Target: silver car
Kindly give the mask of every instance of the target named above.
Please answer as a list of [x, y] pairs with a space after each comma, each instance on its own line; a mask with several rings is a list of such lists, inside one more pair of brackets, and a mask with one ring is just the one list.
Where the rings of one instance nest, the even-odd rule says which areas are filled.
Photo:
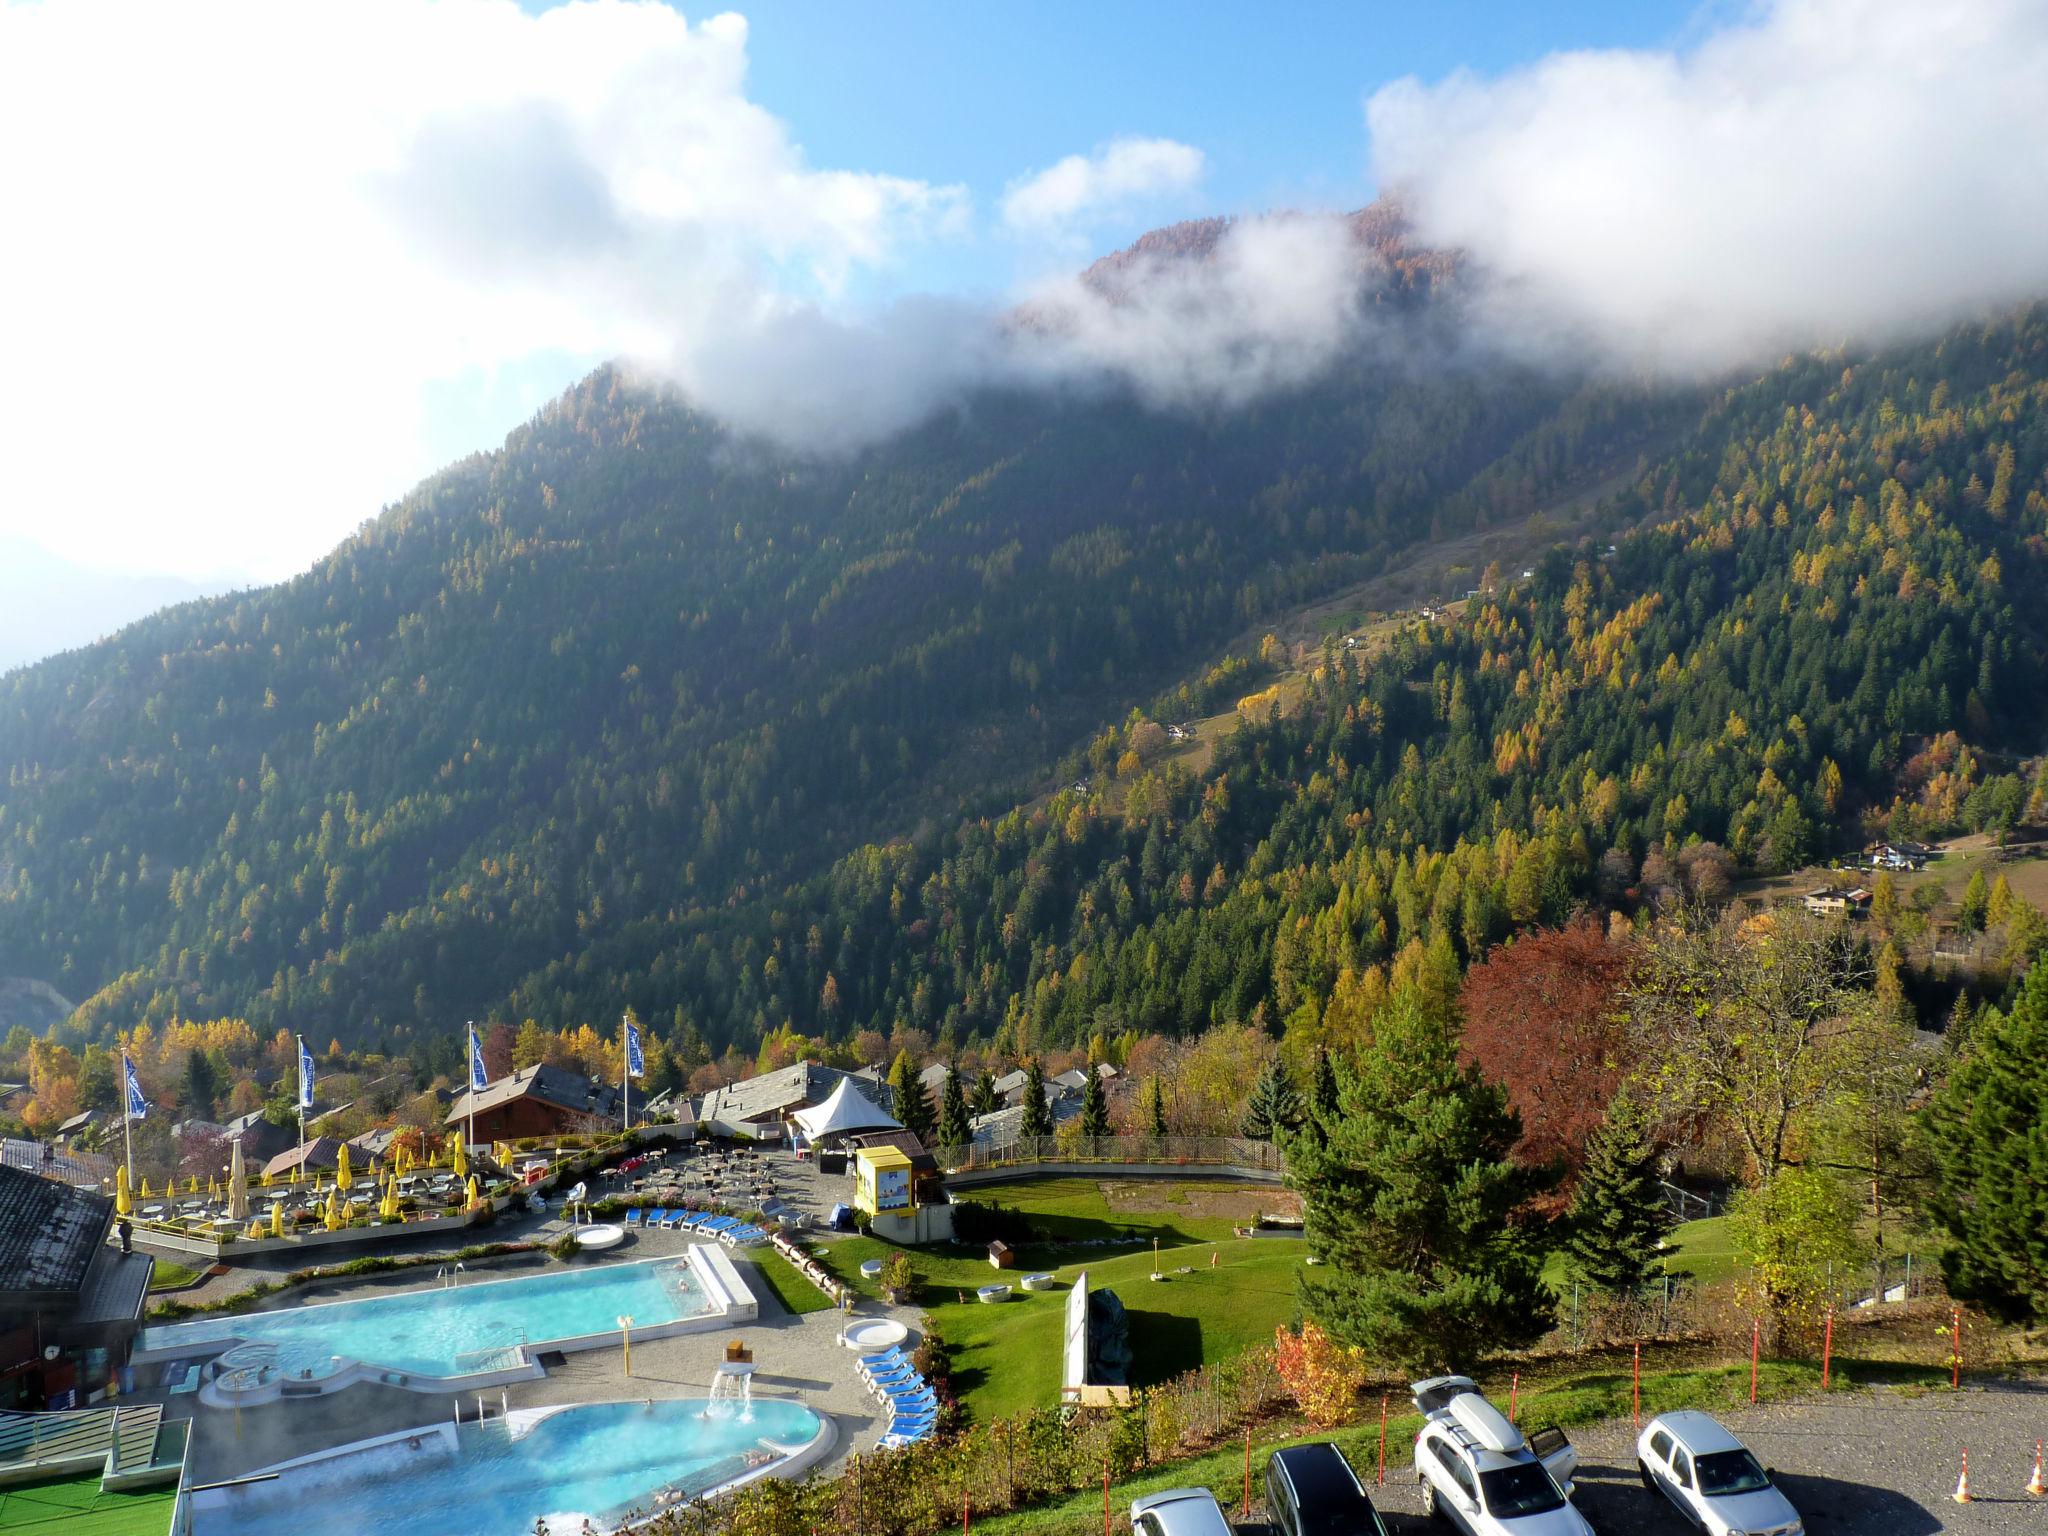
[[1798, 1513], [1749, 1450], [1712, 1416], [1698, 1411], [1678, 1411], [1653, 1418], [1640, 1433], [1637, 1446], [1639, 1472], [1646, 1487], [1665, 1496], [1691, 1523], [1710, 1536], [1804, 1536], [1804, 1525]]
[[1212, 1494], [1205, 1489], [1175, 1489], [1142, 1497], [1132, 1502], [1130, 1516], [1134, 1536], [1232, 1536], [1231, 1528]]

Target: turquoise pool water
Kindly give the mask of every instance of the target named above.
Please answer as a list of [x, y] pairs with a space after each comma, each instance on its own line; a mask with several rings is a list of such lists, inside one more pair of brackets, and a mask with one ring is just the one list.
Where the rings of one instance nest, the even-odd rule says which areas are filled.
[[603, 1530], [629, 1511], [649, 1511], [655, 1493], [671, 1487], [687, 1498], [746, 1473], [750, 1452], [756, 1459], [807, 1443], [820, 1428], [817, 1414], [797, 1403], [770, 1399], [753, 1404], [750, 1420], [704, 1418], [704, 1401], [587, 1404], [551, 1412], [520, 1432], [518, 1418], [463, 1424], [451, 1448], [446, 1433], [424, 1436], [417, 1450], [402, 1441], [349, 1452], [279, 1473], [277, 1479], [197, 1496], [193, 1508], [193, 1536], [529, 1536], [542, 1518], [553, 1536], [577, 1536], [586, 1517]]
[[318, 1380], [351, 1360], [413, 1375], [444, 1377], [503, 1367], [521, 1343], [538, 1347], [554, 1340], [617, 1332], [619, 1315], [632, 1315], [638, 1328], [674, 1322], [712, 1309], [686, 1258], [667, 1259], [552, 1272], [509, 1280], [470, 1280], [456, 1286], [145, 1328], [138, 1339], [139, 1350], [179, 1349], [239, 1338], [255, 1345], [224, 1365], [240, 1365], [242, 1356], [267, 1358], [287, 1377]]

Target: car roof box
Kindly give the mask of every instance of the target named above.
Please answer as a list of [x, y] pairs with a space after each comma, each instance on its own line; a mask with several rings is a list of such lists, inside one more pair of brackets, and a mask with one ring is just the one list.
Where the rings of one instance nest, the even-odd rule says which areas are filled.
[[1467, 1392], [1454, 1397], [1448, 1407], [1449, 1416], [1482, 1447], [1496, 1452], [1511, 1453], [1524, 1449], [1525, 1441], [1519, 1429], [1491, 1403], [1475, 1392]]
[[1426, 1414], [1444, 1409], [1457, 1395], [1477, 1392], [1476, 1383], [1469, 1377], [1461, 1375], [1443, 1375], [1411, 1383], [1411, 1396], [1418, 1410]]

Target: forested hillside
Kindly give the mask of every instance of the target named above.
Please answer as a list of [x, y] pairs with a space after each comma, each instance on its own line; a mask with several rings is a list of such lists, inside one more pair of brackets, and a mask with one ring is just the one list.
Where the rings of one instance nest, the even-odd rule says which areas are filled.
[[[77, 1030], [223, 1014], [362, 1043], [445, 1039], [464, 1016], [600, 1022], [624, 1007], [719, 1043], [901, 1023], [1020, 1048], [1117, 1028], [1181, 1030], [1242, 1018], [1306, 1039], [1343, 1038], [1404, 973], [1449, 990], [1463, 962], [1513, 926], [1670, 883], [1702, 839], [1760, 870], [1785, 869], [1887, 817], [1903, 832], [2017, 823], [2039, 790], [2015, 769], [2041, 745], [2048, 318], [2037, 312], [1880, 357], [1801, 358], [1711, 399], [1528, 371], [1358, 361], [1312, 388], [1214, 417], [1152, 413], [1123, 398], [995, 397], [846, 461], [806, 462], [735, 440], [681, 404], [601, 371], [489, 455], [440, 475], [305, 576], [276, 589], [167, 611], [108, 642], [0, 680], [0, 968], [85, 999]], [[1135, 705], [1226, 709], [1257, 674], [1209, 665], [1244, 626], [1373, 573], [1403, 547], [1521, 518], [1560, 491], [1656, 449], [1612, 510], [1620, 547], [1562, 547], [1452, 620], [1415, 624], [1371, 660], [1331, 647], [1300, 698], [1256, 706], [1199, 777], [1163, 757]], [[1092, 787], [1033, 800], [1049, 769], [1094, 741]], [[1441, 309], [1418, 300], [1410, 356], [1440, 335]]]
[[[997, 395], [849, 460], [807, 461], [737, 440], [675, 399], [602, 370], [512, 436], [501, 452], [450, 468], [290, 584], [164, 612], [109, 641], [0, 680], [0, 973], [41, 979], [83, 1002], [82, 1027], [230, 1014], [369, 1044], [504, 1010], [556, 1022], [609, 1016], [628, 998], [661, 1019], [682, 1010], [716, 1033], [816, 1011], [834, 957], [763, 925], [850, 849], [921, 828], [930, 846], [967, 811], [997, 810], [1037, 791], [1058, 756], [1195, 669], [1250, 620], [1370, 574], [1405, 545], [1523, 516], [1562, 488], [1635, 452], [1693, 411], [1669, 396], [1527, 370], [1398, 365], [1363, 357], [1311, 388], [1213, 417], [1153, 412], [1118, 396]], [[1388, 323], [1414, 332], [1401, 354], [1428, 355], [1445, 316], [1420, 299]]]

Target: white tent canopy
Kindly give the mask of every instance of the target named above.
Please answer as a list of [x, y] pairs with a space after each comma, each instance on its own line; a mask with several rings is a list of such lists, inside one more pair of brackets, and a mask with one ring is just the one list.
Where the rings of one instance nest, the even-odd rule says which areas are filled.
[[795, 1111], [793, 1118], [803, 1133], [812, 1143], [865, 1131], [903, 1129], [901, 1122], [891, 1115], [875, 1107], [862, 1093], [855, 1089], [851, 1078], [842, 1078], [831, 1094], [821, 1105]]

